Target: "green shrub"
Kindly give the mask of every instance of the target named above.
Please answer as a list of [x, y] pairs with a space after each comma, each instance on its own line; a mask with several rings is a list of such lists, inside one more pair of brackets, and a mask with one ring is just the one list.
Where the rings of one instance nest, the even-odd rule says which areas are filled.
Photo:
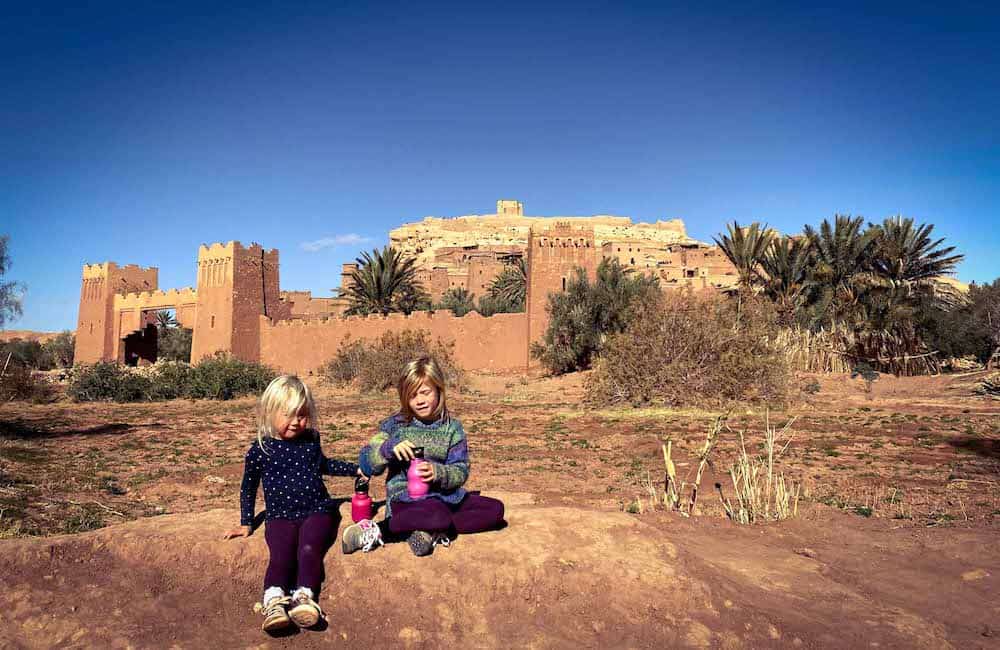
[[605, 258], [598, 267], [595, 281], [592, 285], [582, 269], [576, 269], [576, 277], [568, 282], [565, 291], [549, 295], [546, 309], [550, 316], [550, 322], [541, 342], [532, 345], [531, 352], [551, 373], [560, 374], [589, 368], [593, 358], [602, 348], [608, 335], [623, 331], [628, 326], [634, 306], [659, 295], [658, 280], [654, 277], [629, 273], [616, 259]]
[[225, 400], [249, 394], [260, 394], [277, 373], [268, 367], [238, 360], [221, 352], [193, 366], [182, 362], [161, 362], [147, 367], [131, 368], [111, 363], [75, 366], [67, 392], [74, 401], [113, 401], [120, 402], [155, 401], [180, 398], [210, 399]]
[[75, 367], [66, 392], [75, 401], [81, 402], [92, 401], [109, 401], [124, 402], [145, 401], [150, 399], [151, 382], [150, 378], [135, 371], [112, 363], [101, 362], [91, 365], [83, 365]]
[[785, 355], [771, 343], [777, 330], [774, 307], [763, 301], [744, 301], [740, 309], [734, 301], [718, 295], [685, 292], [664, 295], [640, 305], [633, 321], [623, 333], [611, 336], [586, 383], [586, 400], [600, 404], [628, 403], [635, 405], [656, 404], [672, 406], [739, 401], [781, 402], [786, 394], [789, 374]]
[[170, 361], [154, 364], [149, 397], [153, 401], [167, 400], [187, 397], [190, 392], [192, 380], [193, 370], [190, 364], [183, 362]]
[[101, 362], [90, 365], [83, 365], [75, 367], [67, 389], [67, 394], [75, 401], [81, 402], [94, 401], [113, 401], [117, 395], [125, 370], [114, 363]]
[[55, 366], [61, 368], [68, 368], [73, 366], [75, 350], [75, 336], [73, 332], [67, 330], [59, 333], [54, 337], [43, 344], [43, 351]]
[[405, 364], [422, 356], [433, 356], [440, 364], [450, 386], [460, 385], [465, 375], [455, 361], [453, 351], [454, 345], [432, 340], [427, 330], [405, 330], [401, 332], [388, 332], [374, 340], [345, 341], [340, 347], [336, 356], [323, 366], [320, 374], [337, 385], [355, 383], [361, 392], [380, 391], [395, 385]]
[[435, 309], [450, 311], [456, 316], [460, 317], [467, 314], [475, 309], [475, 295], [470, 293], [463, 287], [455, 287], [446, 291], [443, 295], [439, 304], [435, 306]]
[[219, 351], [214, 356], [206, 358], [193, 367], [190, 377], [188, 396], [194, 398], [226, 400], [245, 395], [261, 393], [276, 375], [275, 371], [268, 367], [260, 364], [242, 361]]
[[157, 359], [167, 361], [181, 361], [186, 363], [190, 361], [193, 336], [193, 330], [179, 327], [159, 327], [157, 334]]

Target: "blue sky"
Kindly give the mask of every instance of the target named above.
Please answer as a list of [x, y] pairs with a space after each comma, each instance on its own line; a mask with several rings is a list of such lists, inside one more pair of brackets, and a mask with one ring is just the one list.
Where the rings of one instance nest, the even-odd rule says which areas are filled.
[[6, 278], [26, 282], [25, 315], [8, 327], [47, 330], [75, 327], [81, 264], [108, 260], [159, 267], [161, 288], [193, 285], [198, 244], [235, 239], [281, 249], [281, 286], [326, 295], [339, 281], [339, 267], [366, 246], [381, 245], [392, 227], [418, 218], [492, 212], [497, 198], [519, 198], [532, 215], [611, 213], [645, 221], [683, 217], [691, 235], [707, 241], [729, 221], [761, 220], [790, 233], [840, 212], [878, 220], [898, 212], [926, 222], [967, 256], [958, 277], [983, 282], [1000, 276], [1000, 12], [994, 3], [870, 3], [811, 9], [798, 3], [699, 3], [697, 8], [662, 3], [513, 3], [301, 3], [232, 9], [134, 2], [71, 8], [65, 3], [0, 8], [0, 233], [10, 233], [13, 267]]

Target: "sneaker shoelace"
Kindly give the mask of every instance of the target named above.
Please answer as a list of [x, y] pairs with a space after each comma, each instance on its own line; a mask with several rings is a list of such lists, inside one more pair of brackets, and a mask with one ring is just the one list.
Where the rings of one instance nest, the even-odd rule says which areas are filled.
[[368, 552], [379, 546], [384, 546], [384, 544], [379, 527], [371, 521], [368, 526], [362, 526], [363, 530], [361, 538], [362, 546], [361, 548], [363, 552]]
[[450, 547], [451, 542], [450, 538], [446, 535], [439, 535], [434, 537], [432, 541], [432, 548], [439, 545], [445, 547]]
[[281, 608], [282, 606], [286, 606], [290, 604], [292, 599], [286, 596], [279, 598], [273, 598], [263, 607], [262, 612], [265, 617], [269, 617], [276, 614], [285, 613]]

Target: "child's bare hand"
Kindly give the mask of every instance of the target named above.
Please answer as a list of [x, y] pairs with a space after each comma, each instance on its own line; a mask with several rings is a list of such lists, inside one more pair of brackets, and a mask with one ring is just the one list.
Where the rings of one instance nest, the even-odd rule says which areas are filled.
[[238, 537], [247, 537], [251, 535], [252, 530], [251, 526], [240, 526], [239, 528], [235, 528], [227, 531], [223, 537], [224, 540], [226, 540]]
[[410, 441], [404, 440], [393, 447], [392, 452], [398, 461], [408, 461], [416, 457], [414, 453], [415, 445]]
[[422, 462], [417, 467], [417, 473], [425, 483], [429, 483], [435, 480], [435, 476], [436, 474], [434, 464], [427, 462]]

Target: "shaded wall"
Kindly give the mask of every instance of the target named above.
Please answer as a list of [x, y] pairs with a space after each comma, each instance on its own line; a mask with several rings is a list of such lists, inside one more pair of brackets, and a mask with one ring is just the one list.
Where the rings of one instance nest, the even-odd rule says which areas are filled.
[[378, 316], [303, 320], [296, 319], [275, 322], [268, 318], [260, 317], [261, 349], [261, 362], [283, 372], [295, 373], [304, 376], [316, 373], [323, 364], [334, 357], [340, 345], [349, 334], [352, 340], [376, 338], [386, 332], [398, 332], [406, 330], [428, 330], [433, 338], [455, 343], [454, 353], [457, 361], [465, 370], [524, 370], [528, 352], [527, 317], [525, 313], [499, 314], [486, 318], [474, 312], [460, 318], [441, 312], [418, 312], [408, 316], [393, 313], [387, 317]]

